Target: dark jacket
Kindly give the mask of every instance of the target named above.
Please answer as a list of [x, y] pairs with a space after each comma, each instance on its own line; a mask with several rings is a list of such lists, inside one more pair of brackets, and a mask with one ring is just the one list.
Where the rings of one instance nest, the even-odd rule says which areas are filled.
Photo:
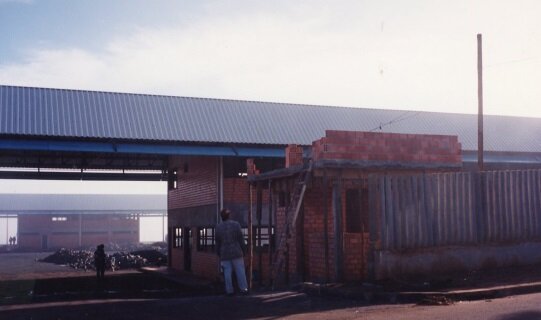
[[96, 268], [105, 268], [106, 262], [106, 255], [104, 251], [99, 249], [94, 252], [94, 256], [95, 264]]
[[246, 250], [246, 246], [242, 232], [241, 227], [239, 223], [233, 220], [227, 220], [217, 225], [216, 230], [216, 234], [215, 238], [216, 242], [216, 251], [219, 256], [221, 260], [230, 260], [239, 258], [243, 257]]

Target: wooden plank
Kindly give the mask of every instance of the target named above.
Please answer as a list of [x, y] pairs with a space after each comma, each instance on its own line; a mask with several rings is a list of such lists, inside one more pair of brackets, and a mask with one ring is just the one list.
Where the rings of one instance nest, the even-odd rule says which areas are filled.
[[505, 219], [504, 221], [505, 213], [505, 194], [504, 196], [505, 188], [505, 176], [502, 171], [498, 171], [496, 176], [497, 182], [496, 196], [497, 200], [497, 216], [498, 230], [497, 228], [498, 236], [498, 241], [505, 241]]
[[477, 202], [475, 196], [476, 196], [475, 191], [477, 187], [475, 184], [475, 173], [471, 172], [468, 176], [469, 199], [470, 211], [470, 217], [469, 215], [470, 223], [470, 237], [472, 243], [476, 243], [477, 241]]
[[427, 226], [427, 222], [425, 200], [426, 196], [425, 192], [425, 174], [417, 176], [417, 191], [418, 201], [419, 223], [420, 235], [421, 233], [420, 242], [420, 247], [427, 247], [428, 235], [429, 230]]
[[541, 237], [541, 179], [541, 171], [539, 170], [535, 170], [534, 179], [534, 189], [535, 209], [535, 213], [534, 215], [536, 220], [536, 224], [535, 236], [537, 237]]
[[443, 222], [442, 228], [444, 236], [444, 245], [449, 245], [451, 241], [451, 230], [450, 226], [452, 226], [452, 222], [450, 218], [450, 183], [449, 174], [445, 173], [443, 176], [444, 182], [443, 186], [444, 190], [443, 195], [443, 212], [444, 214], [443, 218]]
[[487, 221], [486, 228], [486, 236], [488, 241], [494, 241], [494, 225], [495, 227], [493, 210], [494, 206], [493, 201], [494, 201], [493, 188], [494, 187], [493, 174], [495, 172], [487, 172], [486, 175], [486, 217]]
[[411, 206], [414, 217], [413, 221], [414, 243], [414, 247], [417, 248], [421, 247], [421, 243], [423, 235], [423, 230], [421, 226], [422, 224], [420, 214], [419, 204], [418, 185], [417, 183], [418, 175], [410, 177], [411, 184], [412, 190], [411, 189], [412, 202]]
[[405, 196], [405, 202], [404, 206], [405, 210], [405, 214], [407, 219], [407, 238], [408, 248], [415, 248], [415, 240], [416, 236], [415, 231], [416, 218], [414, 210], [413, 201], [413, 189], [411, 176], [404, 176]]
[[466, 244], [466, 234], [465, 211], [466, 213], [465, 207], [464, 190], [465, 192], [464, 183], [464, 173], [457, 173], [456, 176], [457, 180], [456, 185], [456, 194], [457, 208], [456, 212], [458, 221], [458, 240], [457, 238], [459, 244]]
[[405, 214], [404, 203], [405, 192], [404, 191], [404, 181], [403, 176], [397, 176], [397, 184], [398, 186], [396, 191], [398, 200], [397, 206], [398, 210], [398, 217], [401, 219], [399, 224], [400, 230], [401, 246], [399, 249], [407, 248], [408, 243], [407, 238], [408, 240], [407, 225], [407, 218]]
[[416, 214], [417, 218], [416, 227], [417, 232], [416, 233], [416, 247], [421, 248], [419, 247], [424, 247], [426, 236], [426, 224], [425, 217], [422, 211], [424, 204], [424, 196], [421, 195], [422, 190], [422, 186], [423, 176], [421, 175], [417, 175], [412, 177], [413, 181], [413, 194]]
[[518, 191], [518, 176], [516, 171], [512, 171], [511, 178], [512, 183], [511, 187], [512, 193], [512, 212], [511, 216], [512, 234], [512, 240], [515, 240], [519, 238], [520, 234], [518, 217], [519, 198]]
[[392, 181], [392, 186], [393, 208], [393, 212], [395, 223], [395, 234], [396, 242], [395, 240], [396, 245], [395, 249], [401, 249], [403, 245], [403, 226], [401, 213], [400, 209], [399, 192], [399, 177], [395, 176]]
[[511, 213], [512, 215], [511, 186], [511, 173], [507, 170], [505, 173], [505, 191], [504, 195], [505, 199], [505, 212], [504, 219], [506, 228], [505, 237], [504, 241], [508, 241], [512, 239], [512, 220]]
[[526, 171], [523, 171], [520, 173], [521, 177], [521, 194], [520, 192], [521, 200], [521, 206], [522, 212], [521, 216], [522, 220], [522, 230], [521, 235], [523, 239], [528, 239], [529, 232], [529, 228], [528, 221], [529, 223], [528, 211], [528, 207], [527, 186]]
[[531, 210], [531, 198], [530, 194], [531, 190], [530, 185], [530, 170], [524, 170], [523, 173], [523, 192], [525, 219], [525, 232], [524, 236], [526, 239], [530, 239], [532, 233], [531, 225], [532, 227]]
[[441, 198], [442, 190], [441, 182], [442, 180], [442, 176], [442, 174], [434, 175], [434, 187], [433, 189], [435, 192], [433, 199], [434, 199], [434, 226], [435, 238], [434, 236], [435, 241], [434, 246], [438, 246], [442, 245], [443, 241], [443, 237], [441, 229], [442, 220], [443, 218]]
[[533, 189], [533, 170], [528, 170], [526, 173], [527, 181], [526, 179], [527, 185], [526, 184], [527, 189], [527, 193], [526, 191], [527, 199], [527, 206], [528, 218], [527, 222], [528, 230], [528, 238], [530, 239], [534, 237], [535, 231], [535, 227], [534, 229], [535, 223], [533, 209], [534, 205], [533, 204], [534, 200]]
[[448, 198], [449, 210], [448, 214], [449, 214], [448, 220], [449, 222], [448, 226], [449, 236], [449, 242], [447, 243], [454, 245], [457, 240], [457, 236], [458, 222], [456, 218], [455, 211], [456, 204], [455, 199], [455, 179], [456, 175], [453, 173], [448, 173]]
[[437, 201], [437, 189], [436, 178], [434, 174], [425, 176], [427, 177], [425, 188], [427, 197], [426, 204], [427, 202], [427, 209], [428, 225], [431, 231], [430, 236], [429, 246], [436, 246], [438, 237], [437, 222], [437, 217], [438, 213], [436, 209]]
[[524, 239], [524, 236], [526, 228], [525, 210], [524, 189], [524, 179], [522, 170], [516, 172], [518, 178], [517, 203], [517, 213], [518, 227], [519, 231], [517, 235], [518, 239]]
[[481, 173], [475, 173], [473, 179], [474, 177], [474, 182], [473, 187], [474, 185], [475, 213], [475, 226], [476, 242], [480, 244], [484, 242], [481, 219], [482, 213], [482, 203], [481, 199], [482, 195], [481, 176]]
[[329, 251], [329, 238], [328, 219], [328, 215], [329, 211], [328, 204], [329, 182], [327, 175], [327, 171], [328, 170], [324, 169], [323, 176], [323, 225], [324, 247], [325, 273], [325, 283], [328, 283], [330, 279], [329, 270], [330, 270]]
[[377, 182], [379, 181], [375, 175], [371, 175], [368, 180], [369, 200], [369, 224], [370, 240], [368, 257], [368, 278], [374, 281], [375, 277], [375, 246], [378, 239], [377, 233], [378, 225], [377, 221], [378, 215], [378, 204], [377, 206], [378, 194], [379, 189]]
[[421, 204], [421, 215], [423, 218], [424, 224], [423, 229], [424, 227], [424, 237], [423, 246], [428, 247], [432, 245], [432, 224], [431, 226], [432, 221], [431, 214], [429, 208], [430, 195], [429, 192], [429, 187], [428, 175], [423, 174], [420, 181], [421, 191], [420, 190], [421, 200], [420, 198]]
[[445, 244], [445, 235], [444, 231], [445, 219], [445, 204], [444, 199], [445, 195], [444, 182], [445, 184], [444, 174], [438, 174], [437, 177], [437, 219], [438, 241], [438, 246], [441, 246]]
[[409, 176], [403, 176], [403, 184], [404, 190], [403, 195], [404, 195], [403, 199], [404, 201], [403, 205], [404, 211], [404, 215], [406, 219], [406, 238], [407, 248], [414, 248], [414, 241], [415, 235], [413, 231], [413, 227], [415, 222], [415, 218], [413, 214], [412, 207], [411, 193], [412, 193], [411, 181]]
[[472, 194], [471, 185], [471, 173], [464, 173], [464, 201], [465, 223], [465, 228], [466, 236], [465, 234], [466, 243], [470, 244], [474, 243], [472, 232], [472, 211], [471, 192]]
[[387, 221], [388, 231], [388, 236], [389, 240], [387, 249], [396, 249], [396, 232], [395, 215], [393, 203], [392, 188], [392, 178], [389, 176], [385, 176], [385, 192], [384, 190], [385, 197], [385, 204], [386, 202], [385, 208]]
[[533, 222], [534, 226], [533, 237], [540, 237], [541, 233], [540, 231], [541, 215], [540, 191], [539, 188], [539, 170], [533, 170], [532, 173], [533, 184], [532, 188], [533, 206]]
[[379, 211], [381, 215], [380, 222], [380, 236], [382, 243], [382, 249], [388, 249], [389, 243], [388, 217], [387, 219], [385, 194], [386, 190], [385, 185], [385, 176], [378, 176], [378, 193], [380, 208], [379, 206]]
[[342, 281], [343, 272], [343, 251], [342, 218], [342, 182], [339, 178], [334, 185], [333, 183], [332, 194], [332, 207], [334, 230], [334, 255], [335, 259], [334, 263], [335, 269], [335, 281]]

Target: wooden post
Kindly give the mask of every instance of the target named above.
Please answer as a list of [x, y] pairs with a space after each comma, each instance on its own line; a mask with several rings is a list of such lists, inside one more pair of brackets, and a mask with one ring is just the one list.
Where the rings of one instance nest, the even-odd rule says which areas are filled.
[[274, 201], [272, 185], [272, 180], [269, 179], [268, 184], [269, 192], [268, 199], [269, 197], [268, 212], [268, 239], [269, 243], [268, 248], [268, 254], [269, 266], [272, 266], [272, 234], [273, 222], [274, 206], [275, 208], [273, 201]]
[[328, 223], [328, 199], [327, 195], [329, 186], [328, 183], [327, 172], [324, 168], [323, 183], [323, 200], [324, 204], [323, 208], [324, 212], [323, 211], [324, 218], [323, 225], [324, 231], [323, 229], [324, 239], [324, 248], [325, 270], [325, 283], [329, 283], [329, 246]]
[[369, 251], [367, 257], [367, 275], [368, 279], [372, 281], [376, 279], [375, 257], [376, 243], [379, 239], [378, 230], [378, 208], [377, 203], [378, 191], [380, 191], [377, 184], [377, 177], [374, 175], [370, 175], [368, 179], [369, 216]]
[[248, 270], [248, 287], [251, 291], [252, 287], [252, 283], [253, 263], [253, 250], [252, 241], [253, 237], [252, 232], [252, 207], [253, 203], [252, 190], [252, 186], [250, 183], [249, 188], [249, 198], [248, 221], [248, 254], [249, 258], [248, 265], [249, 263]]
[[482, 67], [482, 34], [477, 34], [477, 59], [478, 81], [478, 168], [480, 172], [484, 170], [484, 151], [483, 138], [484, 140], [483, 131], [483, 90]]
[[334, 239], [335, 261], [334, 260], [335, 270], [335, 280], [338, 282], [342, 280], [343, 254], [343, 246], [342, 223], [342, 184], [341, 177], [339, 177], [333, 186], [333, 205], [334, 231], [335, 235]]
[[258, 258], [258, 282], [261, 287], [262, 283], [262, 265], [261, 234], [261, 230], [262, 208], [262, 183], [258, 182], [256, 186], [256, 211], [257, 227], [256, 240], [255, 244], [256, 248], [260, 248], [257, 250]]

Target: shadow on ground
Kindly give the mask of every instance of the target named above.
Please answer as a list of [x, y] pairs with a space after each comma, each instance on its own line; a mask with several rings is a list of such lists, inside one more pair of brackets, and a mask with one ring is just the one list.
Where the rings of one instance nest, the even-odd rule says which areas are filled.
[[0, 287], [0, 305], [27, 303], [96, 299], [152, 299], [175, 298], [189, 296], [196, 296], [213, 294], [217, 293], [213, 287], [203, 288], [195, 288], [186, 286], [153, 274], [145, 273], [131, 273], [127, 274], [116, 274], [108, 275], [103, 281], [98, 282], [95, 277], [87, 276], [43, 279], [2, 281]]

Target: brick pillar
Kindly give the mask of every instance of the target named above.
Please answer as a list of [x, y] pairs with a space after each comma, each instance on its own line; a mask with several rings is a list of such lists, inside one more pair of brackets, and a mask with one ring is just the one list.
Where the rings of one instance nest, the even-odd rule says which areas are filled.
[[256, 175], [260, 173], [258, 169], [257, 169], [253, 158], [248, 158], [246, 161], [247, 171], [247, 175], [249, 176]]
[[285, 166], [286, 168], [297, 165], [302, 165], [303, 163], [303, 149], [302, 147], [297, 145], [291, 144], [286, 147], [285, 152]]

